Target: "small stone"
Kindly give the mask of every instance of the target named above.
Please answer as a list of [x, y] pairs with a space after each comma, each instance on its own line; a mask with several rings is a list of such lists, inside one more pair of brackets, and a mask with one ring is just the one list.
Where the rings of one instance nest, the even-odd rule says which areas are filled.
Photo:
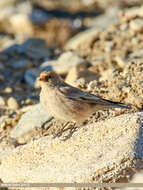
[[48, 59], [50, 55], [50, 53], [49, 49], [48, 49], [45, 41], [41, 39], [35, 38], [31, 38], [29, 39], [25, 42], [25, 43], [21, 45], [21, 53], [23, 53], [27, 55], [29, 57], [33, 59]]
[[18, 138], [26, 134], [36, 127], [41, 128], [43, 124], [52, 118], [44, 109], [41, 104], [37, 104], [37, 105], [32, 106], [30, 110], [29, 110], [25, 113], [23, 114], [16, 127], [12, 130], [11, 135], [12, 138]]
[[6, 127], [6, 122], [2, 122], [4, 123], [1, 123], [0, 127], [1, 129], [5, 129]]
[[88, 62], [87, 61], [81, 57], [75, 52], [71, 51], [67, 51], [60, 55], [60, 56], [57, 60], [44, 62], [40, 67], [41, 67], [41, 70], [54, 70], [56, 73], [60, 74], [64, 74], [68, 73], [68, 72], [71, 68], [81, 64], [84, 63]]
[[82, 46], [86, 46], [88, 44], [94, 39], [96, 39], [96, 37], [100, 31], [104, 29], [104, 30], [114, 23], [117, 23], [118, 19], [118, 8], [116, 7], [112, 7], [107, 10], [105, 14], [100, 14], [102, 15], [94, 18], [96, 19], [91, 19], [91, 21], [88, 21], [87, 24], [89, 28], [90, 29], [88, 29], [84, 31], [79, 33], [69, 40], [65, 45], [65, 49], [68, 50], [78, 50], [78, 47]]
[[12, 118], [11, 125], [14, 127], [17, 123], [18, 121], [15, 117], [13, 120]]
[[117, 56], [116, 55], [115, 60], [120, 67], [123, 68], [125, 67], [125, 62], [121, 57]]
[[11, 125], [12, 123], [12, 118], [8, 118], [6, 121], [7, 126], [8, 125]]
[[0, 82], [4, 81], [2, 82], [6, 81], [4, 80], [4, 76], [0, 74]]
[[78, 49], [78, 48], [80, 44], [84, 44], [90, 41], [98, 35], [98, 29], [97, 31], [96, 27], [94, 27], [92, 28], [79, 33], [69, 40], [65, 45], [65, 49], [68, 50], [72, 50], [70, 49], [74, 50]]
[[0, 129], [3, 128], [5, 128], [6, 124], [6, 119], [7, 121], [8, 116], [3, 116], [1, 117], [0, 118]]
[[23, 59], [19, 60], [15, 62], [11, 65], [12, 67], [17, 69], [18, 68], [22, 68], [26, 66], [30, 65], [30, 61], [26, 59]]
[[32, 100], [29, 98], [25, 100], [25, 104], [32, 104]]
[[5, 93], [12, 93], [13, 89], [10, 87], [6, 87], [4, 90]]
[[143, 29], [143, 19], [142, 18], [139, 18], [135, 19], [130, 22], [130, 26], [133, 31], [141, 31], [139, 30]]
[[112, 49], [114, 45], [115, 44], [111, 41], [107, 41], [106, 40], [104, 49], [106, 52], [110, 52]]
[[3, 65], [0, 61], [0, 69], [1, 71], [4, 70], [4, 63]]
[[27, 105], [21, 108], [21, 112], [26, 113], [24, 112], [28, 112], [31, 108], [32, 109], [34, 105]]
[[93, 81], [91, 81], [88, 85], [88, 91], [92, 91], [94, 89], [98, 86], [98, 82], [95, 80]]
[[0, 106], [4, 106], [5, 105], [5, 101], [3, 97], [1, 95], [0, 98]]
[[38, 25], [42, 25], [50, 19], [52, 18], [52, 15], [49, 13], [48, 13], [41, 9], [34, 9], [29, 16], [31, 21], [33, 21], [31, 22]]
[[132, 18], [139, 17], [143, 17], [143, 6], [139, 7], [136, 7], [130, 8], [126, 10], [121, 11], [119, 15], [121, 19], [126, 20], [131, 20]]
[[96, 73], [89, 70], [88, 69], [87, 67], [86, 69], [86, 64], [84, 63], [82, 64], [81, 64], [75, 67], [71, 68], [69, 72], [68, 73], [67, 77], [66, 77], [65, 81], [71, 85], [76, 87], [79, 86], [79, 82], [84, 81], [84, 84], [87, 83], [91, 82], [89, 81], [97, 80], [99, 77], [100, 76]]
[[35, 81], [38, 76], [39, 76], [40, 72], [39, 73], [38, 69], [33, 68], [28, 70], [27, 70], [24, 75], [24, 78], [27, 83], [31, 86], [34, 87]]
[[40, 69], [41, 71], [48, 70], [50, 71], [53, 70], [53, 66], [54, 67], [58, 64], [57, 60], [47, 60], [49, 61], [45, 61], [45, 62], [41, 64]]
[[10, 17], [11, 30], [15, 33], [21, 35], [31, 36], [33, 33], [33, 28], [31, 22], [29, 20], [28, 15], [22, 14], [24, 13], [21, 13], [13, 15]]
[[17, 101], [14, 97], [10, 97], [9, 99], [8, 97], [7, 104], [11, 109], [18, 109], [19, 107], [19, 105]]
[[67, 73], [71, 68], [87, 62], [87, 61], [80, 57], [77, 53], [72, 51], [70, 51], [63, 53], [58, 59], [58, 63], [54, 69], [57, 73], [62, 74]]
[[141, 58], [140, 62], [141, 60], [142, 62], [143, 49], [139, 49], [141, 50], [134, 51], [134, 52], [130, 54], [130, 58]]

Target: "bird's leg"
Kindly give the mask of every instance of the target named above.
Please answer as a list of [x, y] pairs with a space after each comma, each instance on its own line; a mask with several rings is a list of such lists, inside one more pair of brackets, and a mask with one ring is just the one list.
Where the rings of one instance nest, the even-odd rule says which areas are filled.
[[70, 129], [68, 134], [65, 136], [64, 136], [62, 140], [64, 141], [71, 137], [76, 130], [78, 128], [74, 126], [76, 126], [76, 123], [74, 121], [72, 127], [70, 124], [70, 127], [66, 129], [66, 130]]
[[69, 121], [64, 124], [62, 129], [64, 129], [62, 130], [66, 129], [66, 125], [67, 127], [70, 122]]
[[[60, 131], [60, 132], [57, 133], [55, 137], [60, 137], [65, 131], [70, 130], [70, 134], [71, 132], [72, 134], [75, 130], [75, 125], [76, 125], [75, 121], [72, 125], [72, 123], [68, 121], [68, 122], [65, 123], [63, 127]], [[72, 131], [73, 131], [73, 132], [72, 132]]]
[[74, 122], [72, 122], [72, 123], [68, 121], [69, 122], [66, 122], [62, 129], [62, 132], [64, 132], [69, 129], [73, 129], [75, 127], [76, 123]]

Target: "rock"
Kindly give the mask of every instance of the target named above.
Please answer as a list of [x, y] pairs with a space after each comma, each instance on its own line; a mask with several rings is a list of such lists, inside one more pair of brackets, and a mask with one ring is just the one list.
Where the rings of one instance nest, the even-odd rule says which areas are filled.
[[0, 8], [4, 8], [13, 4], [17, 1], [14, 0], [8, 0], [4, 1], [6, 0], [1, 0], [0, 3]]
[[5, 105], [5, 101], [3, 97], [1, 95], [0, 98], [0, 106], [4, 106]]
[[17, 101], [14, 97], [9, 97], [7, 101], [7, 104], [9, 108], [14, 109], [14, 110], [19, 108], [19, 105]]
[[50, 70], [52, 70], [52, 69], [59, 74], [66, 74], [71, 68], [76, 66], [87, 62], [87, 61], [80, 57], [77, 53], [72, 51], [67, 51], [69, 52], [65, 52], [62, 54], [60, 56], [57, 60], [53, 61], [48, 61], [42, 64], [41, 66], [41, 70], [44, 70], [44, 68], [49, 67]]
[[97, 36], [100, 31], [106, 28], [112, 24], [117, 22], [118, 20], [118, 8], [114, 7], [115, 8], [110, 8], [106, 13], [106, 14], [99, 16], [94, 19], [94, 23], [91, 23], [92, 27], [90, 26], [91, 28], [79, 33], [72, 38], [66, 43], [65, 48], [67, 50], [73, 50], [77, 49], [78, 50], [79, 45], [83, 44], [81, 45], [85, 46], [87, 42], [89, 45], [90, 41], [92, 41]]
[[8, 0], [4, 1], [6, 2], [5, 4], [3, 0], [0, 3], [1, 10], [0, 15], [0, 20], [2, 28], [2, 30], [8, 33], [16, 35], [16, 38], [20, 39], [20, 41], [22, 41], [21, 37], [29, 37], [28, 35], [32, 36], [33, 32], [32, 24], [30, 22], [28, 18], [28, 15], [31, 11], [31, 7], [32, 9], [30, 2], [18, 2], [15, 0]]
[[42, 25], [53, 17], [52, 16], [50, 13], [48, 13], [41, 9], [33, 9], [30, 15], [29, 14], [30, 19], [32, 22], [33, 23], [37, 25]]
[[40, 70], [42, 71], [46, 70], [50, 70], [50, 71], [54, 69], [55, 70], [57, 69], [55, 69], [58, 64], [58, 61], [56, 60], [49, 60], [45, 62], [40, 65]]
[[93, 18], [94, 19], [89, 20], [87, 24], [87, 26], [91, 28], [92, 27], [96, 28], [96, 30], [104, 29], [113, 24], [118, 22], [119, 18], [118, 17], [119, 12], [119, 8], [114, 6], [115, 7], [113, 7], [106, 9], [106, 12], [105, 13]]
[[131, 20], [130, 24], [131, 30], [135, 31], [139, 31], [143, 29], [143, 19], [141, 18], [137, 18], [133, 20]]
[[72, 24], [74, 28], [79, 28], [79, 30], [82, 26], [82, 19], [78, 18], [77, 18], [73, 20]]
[[4, 92], [9, 94], [13, 92], [13, 89], [10, 87], [6, 87], [4, 90]]
[[4, 64], [0, 62], [0, 69], [1, 71], [4, 70]]
[[[82, 58], [75, 52], [71, 51], [67, 51], [69, 52], [66, 52], [62, 54], [61, 55], [58, 59], [58, 61], [59, 65], [58, 63], [59, 68], [57, 68], [57, 70], [58, 74], [60, 72], [65, 73], [70, 70], [69, 69], [80, 64], [82, 64], [86, 62], [88, 61], [86, 61]], [[59, 69], [59, 72], [58, 71]], [[61, 71], [62, 70], [64, 71]]]
[[6, 120], [7, 120], [8, 116], [1, 116], [0, 119], [0, 131], [2, 127], [2, 126]]
[[21, 51], [21, 46], [17, 44], [13, 44], [15, 45], [11, 45], [11, 46], [7, 48], [2, 51], [2, 54], [6, 56], [15, 56], [15, 54], [19, 53], [20, 49]]
[[[143, 53], [143, 49], [139, 49], [141, 50], [135, 51], [134, 52], [130, 54], [130, 58], [132, 59], [129, 60], [133, 60], [134, 57], [134, 59], [138, 59], [138, 60], [138, 61], [142, 61], [143, 57], [142, 59]], [[141, 58], [139, 59], [137, 58]]]
[[28, 84], [33, 87], [34, 87], [35, 81], [38, 76], [39, 76], [40, 72], [39, 73], [38, 69], [32, 68], [33, 69], [28, 69], [24, 74], [24, 78], [27, 84]]
[[21, 45], [15, 44], [7, 48], [3, 51], [2, 50], [2, 54], [9, 56], [14, 56], [14, 58], [16, 54], [22, 56], [20, 55], [24, 55], [22, 54], [26, 55], [28, 58], [36, 60], [42, 59], [45, 60], [43, 59], [48, 59], [50, 55], [50, 52], [46, 45], [46, 42], [44, 40], [36, 38], [30, 38], [22, 44]]
[[12, 15], [10, 18], [11, 31], [12, 31], [16, 34], [24, 37], [27, 36], [27, 37], [32, 36], [33, 32], [33, 28], [31, 23], [28, 17], [29, 16], [22, 13], [20, 13], [18, 14]]
[[65, 45], [65, 49], [68, 50], [76, 50], [81, 44], [90, 43], [90, 40], [91, 42], [93, 38], [97, 38], [95, 37], [99, 34], [97, 33], [102, 29], [98, 30], [97, 31], [96, 26], [94, 29], [94, 27], [90, 29], [88, 29], [85, 31], [79, 33], [69, 40]]
[[76, 87], [77, 85], [77, 80], [80, 79], [80, 80], [83, 79], [84, 81], [84, 83], [89, 83], [91, 81], [99, 79], [99, 75], [96, 73], [89, 70], [88, 71], [87, 64], [83, 63], [85, 64], [76, 65], [78, 66], [71, 68], [66, 77], [65, 81], [71, 85]]
[[121, 11], [120, 14], [121, 19], [125, 21], [130, 20], [133, 18], [139, 17], [143, 17], [143, 6], [139, 6], [141, 7], [134, 7]]
[[119, 67], [124, 68], [126, 63], [121, 57], [117, 56], [116, 55], [115, 60], [119, 66]]
[[[37, 140], [33, 141], [26, 145], [17, 147], [14, 151], [1, 158], [0, 173], [0, 177], [5, 184], [9, 182], [13, 183], [29, 183], [27, 182], [36, 183], [37, 181], [40, 183], [51, 183], [64, 181], [66, 183], [79, 183], [98, 182], [103, 183], [123, 182], [128, 182], [137, 169], [141, 168], [143, 164], [143, 124], [142, 126], [143, 119], [143, 115], [142, 111], [137, 113], [127, 114], [116, 117], [89, 125], [84, 126], [79, 129], [70, 136], [65, 139], [64, 135], [59, 138], [52, 138], [49, 136], [43, 137]], [[28, 121], [24, 119], [23, 129], [27, 127]], [[41, 119], [38, 112], [37, 122]], [[27, 119], [31, 118], [33, 111], [29, 115]]]
[[11, 65], [12, 67], [16, 69], [20, 68], [20, 69], [30, 65], [31, 63], [29, 60], [25, 59], [20, 59], [22, 60], [18, 60]]
[[27, 55], [29, 57], [33, 59], [48, 59], [50, 55], [49, 49], [48, 49], [45, 41], [41, 39], [35, 38], [31, 38], [29, 39], [25, 42], [23, 43], [25, 44], [22, 44], [19, 50], [19, 53], [23, 53]]
[[17, 125], [12, 131], [10, 136], [13, 138], [17, 138], [22, 136], [23, 135], [24, 135], [30, 131], [35, 127], [42, 127], [43, 124], [47, 121], [51, 119], [52, 117], [49, 115], [48, 114], [41, 105], [42, 104], [37, 104], [33, 106], [30, 110], [23, 114], [23, 115], [19, 121]]

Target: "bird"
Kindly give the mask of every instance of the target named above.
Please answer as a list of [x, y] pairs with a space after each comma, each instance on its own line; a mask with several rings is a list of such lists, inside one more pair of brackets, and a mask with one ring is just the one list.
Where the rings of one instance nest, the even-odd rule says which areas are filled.
[[42, 71], [39, 78], [38, 79], [40, 82], [41, 89], [40, 96], [40, 102], [45, 110], [51, 115], [55, 118], [64, 121], [69, 122], [73, 122], [79, 124], [83, 123], [87, 118], [97, 111], [112, 108], [124, 108], [128, 109], [131, 107], [128, 105], [126, 105], [122, 103], [104, 99], [100, 97], [90, 93], [83, 91], [80, 89], [72, 86], [65, 82], [64, 81], [60, 76], [53, 71]]

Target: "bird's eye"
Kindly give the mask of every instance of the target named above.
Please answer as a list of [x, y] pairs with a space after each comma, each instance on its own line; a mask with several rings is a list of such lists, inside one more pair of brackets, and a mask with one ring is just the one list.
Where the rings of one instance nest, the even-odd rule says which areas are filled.
[[51, 79], [52, 78], [50, 74], [47, 78], [47, 79]]
[[46, 81], [47, 81], [53, 77], [50, 75], [46, 77]]

